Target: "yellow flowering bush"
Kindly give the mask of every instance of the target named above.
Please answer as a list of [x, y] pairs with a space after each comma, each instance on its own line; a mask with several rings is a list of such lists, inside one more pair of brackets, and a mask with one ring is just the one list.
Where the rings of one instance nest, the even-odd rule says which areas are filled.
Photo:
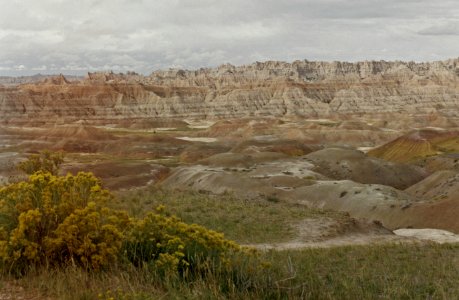
[[62, 222], [56, 230], [54, 236], [46, 240], [46, 247], [49, 252], [47, 256], [52, 261], [72, 261], [84, 266], [87, 268], [98, 269], [109, 264], [117, 259], [121, 247], [124, 239], [124, 234], [123, 230], [129, 225], [129, 219], [126, 213], [117, 211], [113, 211], [105, 207], [98, 206], [95, 202], [89, 202], [87, 206], [83, 209], [77, 209]]
[[116, 259], [124, 237], [123, 233], [130, 221], [126, 213], [113, 211], [105, 207], [106, 203], [114, 197], [106, 190], [101, 188], [99, 180], [90, 173], [79, 173], [75, 176], [70, 175], [58, 177], [48, 172], [39, 171], [29, 177], [29, 181], [16, 183], [0, 188], [0, 258], [4, 265], [12, 270], [23, 271], [27, 266], [39, 264], [77, 264], [91, 268], [101, 268]]
[[28, 159], [18, 164], [18, 169], [30, 175], [36, 173], [34, 172], [43, 171], [48, 172], [54, 175], [57, 175], [60, 166], [64, 160], [64, 154], [61, 152], [52, 152], [47, 150], [43, 150], [38, 154], [33, 154], [28, 157]]
[[125, 255], [135, 265], [147, 265], [153, 267], [159, 274], [168, 276], [173, 275], [191, 276], [225, 272], [234, 270], [236, 259], [242, 259], [251, 256], [254, 252], [241, 247], [233, 241], [225, 239], [223, 234], [205, 228], [195, 224], [186, 224], [174, 216], [167, 216], [161, 213], [164, 208], [160, 207], [157, 211], [149, 213], [144, 219], [134, 221], [129, 237], [125, 244]]

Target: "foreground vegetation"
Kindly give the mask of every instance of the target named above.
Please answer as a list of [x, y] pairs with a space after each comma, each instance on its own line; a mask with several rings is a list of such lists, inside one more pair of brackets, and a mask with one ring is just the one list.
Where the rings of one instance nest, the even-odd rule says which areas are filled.
[[271, 199], [245, 200], [237, 198], [233, 194], [215, 195], [190, 191], [166, 190], [154, 186], [135, 191], [122, 193], [113, 204], [116, 208], [126, 210], [131, 216], [141, 217], [147, 212], [160, 205], [164, 205], [168, 214], [175, 215], [187, 223], [195, 223], [216, 231], [224, 233], [226, 237], [243, 244], [281, 242], [288, 241], [296, 237], [298, 230], [296, 226], [299, 222], [307, 218], [316, 218], [327, 217], [344, 221], [349, 219], [344, 213], [306, 208], [304, 205], [275, 201]]
[[113, 209], [114, 196], [107, 190], [102, 188], [99, 180], [90, 173], [81, 172], [76, 175], [56, 176], [61, 160], [59, 156], [55, 162], [50, 152], [43, 152], [20, 164], [19, 168], [27, 167], [25, 172], [31, 174], [27, 180], [9, 184], [0, 188], [0, 269], [4, 275], [17, 276], [27, 276], [35, 271], [52, 270], [65, 270], [70, 267], [90, 273], [102, 272], [116, 268], [131, 268], [146, 271], [159, 281], [188, 282], [198, 279], [218, 278], [218, 288], [224, 290], [250, 290], [263, 283], [258, 281], [258, 273], [266, 267], [257, 257], [257, 253], [224, 238], [224, 235], [195, 224], [186, 224], [176, 217], [163, 214], [163, 207], [159, 206], [154, 210], [147, 213], [141, 218], [132, 217], [124, 210]]
[[[454, 299], [459, 298], [459, 244], [393, 244], [282, 251], [257, 252], [243, 247], [206, 227], [222, 231], [232, 239], [242, 242], [262, 242], [279, 241], [294, 234], [292, 224], [302, 219], [325, 216], [339, 218], [342, 214], [301, 209], [293, 204], [282, 203], [268, 199], [255, 202], [242, 201], [230, 195], [219, 197], [190, 192], [166, 191], [154, 188], [130, 192], [117, 197], [101, 187], [99, 180], [89, 173], [59, 177], [55, 175], [61, 161], [60, 156], [49, 165], [49, 153], [21, 165], [31, 174], [29, 180], [0, 187], [0, 298], [69, 299], [227, 299], [297, 299]], [[19, 296], [12, 293], [16, 287], [24, 288]]]
[[[416, 245], [385, 245], [342, 247], [327, 249], [311, 249], [277, 252], [273, 251], [263, 254], [263, 259], [270, 262], [272, 267], [259, 275], [264, 278], [271, 277], [269, 284], [261, 285], [254, 289], [243, 290], [237, 289], [220, 289], [219, 277], [198, 278], [188, 282], [161, 279], [146, 269], [119, 266], [100, 272], [88, 272], [79, 268], [49, 269], [36, 270], [15, 282], [29, 291], [59, 299], [107, 299], [111, 297], [118, 299], [222, 299], [226, 298], [247, 299], [393, 299], [457, 299], [459, 295], [459, 245], [420, 244]], [[12, 280], [5, 276], [3, 280]]]

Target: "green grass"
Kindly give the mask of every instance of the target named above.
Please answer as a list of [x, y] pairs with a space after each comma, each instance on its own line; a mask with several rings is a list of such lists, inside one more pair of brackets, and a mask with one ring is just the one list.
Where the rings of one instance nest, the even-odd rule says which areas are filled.
[[[111, 270], [97, 273], [93, 273], [74, 268], [33, 272], [16, 282], [27, 290], [33, 290], [55, 299], [97, 299], [100, 294], [104, 300], [112, 296], [116, 299], [283, 299], [459, 299], [459, 245], [415, 244], [391, 244], [385, 245], [342, 247], [326, 249], [309, 249], [292, 251], [270, 252], [263, 254], [263, 258], [271, 263], [272, 267], [259, 276], [254, 289], [245, 289], [241, 286], [223, 290], [219, 284], [220, 278], [197, 279], [190, 282], [161, 280], [146, 270], [137, 268], [115, 267]], [[12, 280], [5, 276], [2, 280]]]
[[[68, 300], [73, 299], [108, 299], [112, 297], [116, 299], [157, 299], [165, 295], [167, 292], [161, 285], [160, 281], [144, 270], [132, 268], [121, 268], [115, 267], [109, 271], [97, 272], [89, 272], [79, 268], [69, 267], [65, 269], [42, 269], [30, 272], [23, 278], [17, 279], [4, 276], [1, 280], [7, 280], [21, 286], [26, 291], [34, 291], [34, 294], [41, 294], [35, 298], [40, 299], [44, 298]], [[9, 292], [0, 290], [0, 295]]]
[[315, 299], [459, 299], [459, 245], [416, 244], [412, 245], [394, 245], [339, 247], [340, 248], [306, 250], [286, 252], [270, 252], [269, 260], [275, 262], [273, 271], [291, 279], [283, 281], [278, 285], [289, 291], [290, 296], [299, 296]]
[[275, 202], [270, 199], [254, 200], [241, 200], [230, 194], [216, 196], [207, 194], [189, 191], [169, 191], [153, 187], [132, 192], [125, 193], [119, 197], [116, 207], [127, 210], [132, 216], [140, 216], [162, 204], [166, 206], [166, 211], [179, 217], [186, 223], [195, 223], [223, 233], [228, 238], [244, 244], [251, 243], [260, 243], [288, 241], [296, 236], [295, 224], [306, 218], [316, 218], [325, 216], [335, 218], [343, 218], [344, 214], [335, 212], [314, 210], [301, 205], [282, 202]]

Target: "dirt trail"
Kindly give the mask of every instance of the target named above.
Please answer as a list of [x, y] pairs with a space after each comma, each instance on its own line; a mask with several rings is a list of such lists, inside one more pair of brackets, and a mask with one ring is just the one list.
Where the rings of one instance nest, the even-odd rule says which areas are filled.
[[312, 248], [328, 248], [342, 246], [368, 245], [372, 244], [393, 243], [411, 242], [415, 241], [414, 239], [406, 238], [393, 235], [379, 235], [357, 234], [348, 234], [350, 235], [345, 235], [334, 238], [321, 241], [303, 241], [296, 239], [288, 242], [278, 243], [274, 243], [250, 244], [245, 246], [253, 247], [260, 250], [279, 250], [277, 251], [286, 250]]
[[459, 235], [444, 230], [432, 229], [401, 229], [390, 232], [388, 229], [387, 232], [375, 230], [368, 232], [345, 232], [327, 237], [327, 230], [333, 227], [332, 223], [323, 223], [324, 219], [320, 224], [311, 220], [305, 220], [297, 225], [298, 232], [297, 237], [287, 242], [250, 244], [244, 245], [261, 250], [286, 250], [310, 248], [326, 248], [342, 246], [371, 245], [390, 243], [418, 243], [422, 242], [449, 243], [459, 243]]

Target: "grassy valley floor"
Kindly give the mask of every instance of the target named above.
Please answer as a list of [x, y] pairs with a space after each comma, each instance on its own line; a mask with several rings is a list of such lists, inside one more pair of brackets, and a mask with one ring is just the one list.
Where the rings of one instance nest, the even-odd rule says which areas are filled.
[[[356, 299], [457, 299], [459, 295], [459, 245], [415, 244], [391, 244], [387, 245], [343, 247], [324, 249], [307, 249], [291, 251], [273, 251], [262, 254], [264, 259], [272, 265], [260, 276], [257, 288], [247, 291], [238, 286], [231, 289], [222, 289], [217, 278], [200, 279], [191, 282], [169, 281], [162, 281], [145, 270], [126, 268], [119, 266], [109, 270], [97, 273], [86, 272], [80, 269], [70, 268], [63, 270], [39, 270], [17, 280], [3, 276], [0, 291], [1, 299], [99, 299], [168, 299]], [[22, 287], [11, 290], [11, 286]]]
[[[459, 297], [459, 244], [411, 243], [392, 243], [280, 251], [261, 251], [259, 258], [267, 267], [248, 276], [243, 271], [231, 274], [238, 277], [238, 285], [228, 284], [229, 280], [220, 274], [212, 274], [206, 277], [185, 280], [170, 278], [165, 280], [148, 269], [120, 263], [98, 272], [85, 270], [71, 266], [59, 269], [45, 268], [33, 270], [23, 277], [17, 278], [10, 275], [2, 275], [0, 287], [0, 299], [294, 299], [455, 299]], [[128, 210], [132, 216], [140, 216], [162, 204], [167, 206], [166, 211], [179, 217], [188, 223], [198, 223], [212, 229], [224, 232], [227, 237], [242, 243], [262, 243], [288, 241], [294, 238], [297, 233], [295, 225], [305, 219], [325, 218], [346, 223], [350, 219], [346, 214], [308, 209], [304, 207], [271, 199], [260, 199], [254, 202], [238, 199], [231, 195], [215, 196], [194, 192], [166, 191], [152, 187], [120, 194], [113, 206]]]

